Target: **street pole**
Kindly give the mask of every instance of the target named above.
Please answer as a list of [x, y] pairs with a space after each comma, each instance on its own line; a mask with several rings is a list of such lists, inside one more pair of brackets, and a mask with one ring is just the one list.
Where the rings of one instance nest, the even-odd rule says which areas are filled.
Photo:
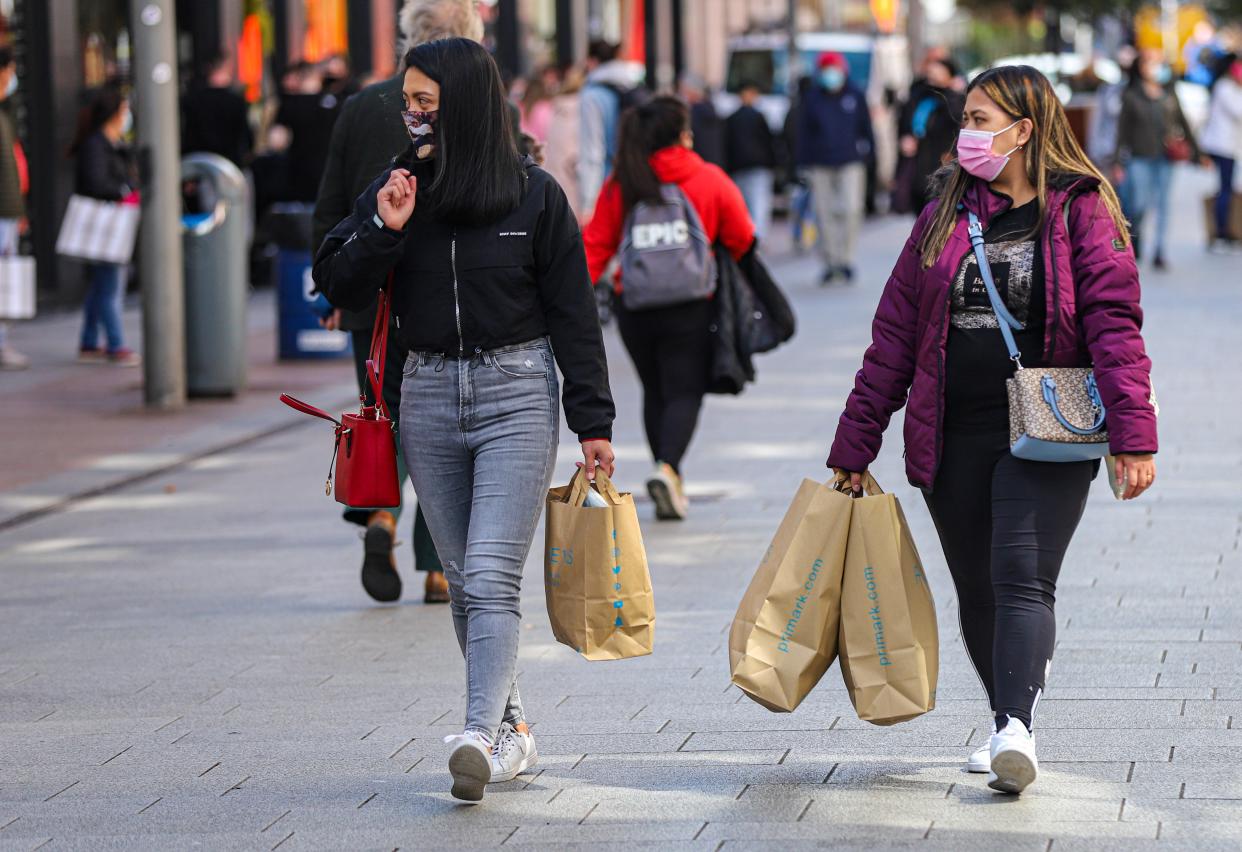
[[142, 181], [142, 214], [139, 245], [138, 270], [143, 289], [144, 394], [147, 407], [158, 409], [183, 408], [186, 398], [185, 329], [182, 243], [181, 232], [179, 111], [174, 0], [130, 0], [130, 30], [133, 35], [133, 98]]

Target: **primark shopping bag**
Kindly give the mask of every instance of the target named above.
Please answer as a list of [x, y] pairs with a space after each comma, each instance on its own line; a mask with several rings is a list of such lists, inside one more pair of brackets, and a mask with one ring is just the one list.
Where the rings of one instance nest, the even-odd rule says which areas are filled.
[[75, 194], [70, 197], [57, 242], [57, 254], [89, 261], [125, 264], [131, 262], [141, 214], [139, 204], [106, 201]]
[[11, 255], [0, 257], [0, 320], [21, 319], [30, 319], [36, 315], [36, 259], [28, 256]]
[[632, 495], [618, 492], [606, 473], [597, 468], [594, 488], [579, 469], [567, 486], [548, 490], [545, 535], [545, 593], [549, 618], [556, 639], [590, 660], [609, 660], [648, 655], [653, 649], [655, 614], [653, 592], [643, 540]]
[[934, 709], [938, 674], [938, 637], [934, 600], [900, 504], [894, 495], [883, 493], [870, 474], [864, 474], [864, 496], [854, 498], [842, 584], [839, 650], [842, 676], [859, 719], [886, 726], [911, 719]]
[[738, 607], [730, 632], [729, 649], [732, 682], [753, 700], [773, 711], [788, 712], [796, 708], [831, 665], [837, 653], [840, 591], [853, 500], [831, 485], [805, 479], [800, 486]]

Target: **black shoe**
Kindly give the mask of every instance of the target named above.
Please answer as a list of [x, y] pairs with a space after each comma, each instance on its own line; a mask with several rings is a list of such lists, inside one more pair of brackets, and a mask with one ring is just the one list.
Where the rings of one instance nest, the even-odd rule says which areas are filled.
[[853, 284], [855, 273], [853, 267], [849, 266], [841, 266], [838, 270], [839, 275], [844, 281], [844, 283], [848, 285]]
[[394, 531], [391, 526], [391, 519], [387, 522], [373, 518], [368, 525], [364, 534], [364, 559], [361, 572], [361, 581], [364, 589], [375, 601], [387, 603], [398, 600], [402, 592], [402, 582], [396, 569], [393, 551], [394, 541]]
[[821, 276], [820, 282], [821, 286], [831, 286], [837, 274], [837, 270], [833, 267], [826, 267]]
[[1153, 260], [1153, 269], [1160, 271], [1164, 271], [1168, 269], [1168, 265], [1162, 255], [1157, 255]]

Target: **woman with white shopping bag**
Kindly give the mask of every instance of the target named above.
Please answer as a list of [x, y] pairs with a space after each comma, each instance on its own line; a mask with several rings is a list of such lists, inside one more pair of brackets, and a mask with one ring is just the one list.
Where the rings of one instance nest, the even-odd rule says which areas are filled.
[[938, 173], [937, 197], [921, 213], [885, 288], [874, 322], [873, 338], [839, 423], [827, 464], [861, 487], [862, 475], [876, 458], [889, 418], [909, 399], [905, 419], [906, 469], [911, 483], [924, 491], [956, 587], [964, 643], [990, 700], [996, 730], [987, 746], [970, 755], [971, 772], [990, 772], [989, 787], [1018, 794], [1036, 778], [1037, 763], [1031, 728], [1055, 644], [1054, 602], [1057, 578], [1102, 456], [1111, 451], [1125, 500], [1136, 498], [1155, 478], [1156, 415], [1141, 327], [1138, 272], [1116, 195], [1073, 138], [1065, 113], [1045, 76], [1027, 65], [986, 70], [970, 83], [955, 160]]
[[[137, 175], [123, 141], [133, 124], [129, 102], [119, 87], [110, 84], [100, 91], [81, 115], [78, 130], [70, 152], [76, 159], [75, 195], [103, 201], [136, 204]], [[87, 264], [88, 280], [78, 358], [82, 363], [106, 363], [118, 366], [138, 366], [141, 362], [140, 356], [125, 344], [122, 320], [122, 306], [128, 269], [126, 264], [95, 260]], [[99, 345], [101, 327], [104, 333], [103, 346]]]
[[393, 332], [408, 351], [401, 393], [400, 438], [411, 476], [449, 583], [453, 621], [466, 662], [467, 702], [464, 732], [447, 738], [453, 797], [466, 801], [481, 801], [486, 784], [511, 779], [534, 763], [536, 755], [515, 680], [520, 621], [519, 601], [522, 570], [539, 519], [557, 455], [559, 420], [557, 365], [563, 375], [566, 423], [579, 437], [586, 476], [593, 480], [598, 466], [611, 476], [615, 460], [610, 442], [614, 415], [601, 330], [579, 229], [563, 191], [548, 174], [516, 150], [500, 75], [488, 52], [469, 39], [436, 40], [412, 48], [405, 57], [403, 118], [412, 142], [358, 199], [353, 213], [327, 235], [315, 261], [314, 281], [336, 307], [365, 311], [392, 273]]

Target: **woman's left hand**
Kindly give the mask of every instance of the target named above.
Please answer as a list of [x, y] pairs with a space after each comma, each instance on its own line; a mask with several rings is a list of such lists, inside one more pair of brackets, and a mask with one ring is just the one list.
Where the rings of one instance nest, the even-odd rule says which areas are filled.
[[1152, 454], [1134, 454], [1124, 453], [1116, 455], [1114, 460], [1116, 481], [1124, 485], [1124, 489], [1121, 499], [1126, 500], [1137, 498], [1152, 485], [1155, 479], [1155, 464]]
[[579, 462], [577, 466], [586, 470], [589, 481], [594, 482], [596, 466], [602, 469], [610, 479], [613, 475], [615, 470], [615, 456], [610, 440], [599, 439], [583, 441], [581, 445], [584, 462]]

